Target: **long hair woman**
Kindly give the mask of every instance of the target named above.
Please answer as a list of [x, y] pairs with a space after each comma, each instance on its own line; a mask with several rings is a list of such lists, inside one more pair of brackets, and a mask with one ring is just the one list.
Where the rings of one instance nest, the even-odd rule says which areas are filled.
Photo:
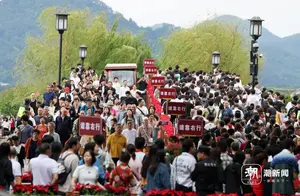
[[135, 146], [132, 144], [128, 144], [126, 148], [126, 151], [130, 154], [131, 158], [129, 162], [129, 164], [128, 164], [136, 178], [137, 178], [138, 181], [141, 181], [142, 177], [141, 175], [142, 165], [142, 161], [136, 158], [136, 153], [135, 155], [136, 150]]
[[142, 183], [140, 184], [145, 185], [147, 184], [146, 177], [147, 179], [147, 172], [150, 165], [153, 161], [157, 159], [157, 153], [158, 149], [156, 145], [152, 145], [149, 151], [148, 155], [145, 156], [143, 161], [142, 162], [142, 166], [143, 164], [141, 173], [142, 179]]
[[166, 155], [164, 150], [159, 150], [157, 153], [157, 158], [152, 160], [152, 161], [147, 172], [147, 179], [146, 192], [150, 191], [151, 190], [159, 190], [170, 189], [171, 187], [170, 175], [169, 170], [165, 163], [165, 157]]

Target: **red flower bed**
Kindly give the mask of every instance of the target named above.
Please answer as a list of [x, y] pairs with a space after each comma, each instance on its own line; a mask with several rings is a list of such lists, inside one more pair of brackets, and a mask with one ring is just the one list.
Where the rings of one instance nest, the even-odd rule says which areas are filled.
[[[197, 193], [193, 192], [185, 193], [181, 191], [169, 190], [153, 190], [149, 192], [145, 195], [148, 196], [197, 196]], [[206, 195], [209, 196], [238, 196], [238, 194], [212, 194], [210, 195]], [[252, 194], [246, 194], [243, 196], [252, 196]]]
[[106, 184], [104, 189], [96, 185], [84, 184], [77, 184], [74, 189], [73, 192], [73, 194], [79, 193], [79, 195], [124, 195], [122, 196], [128, 195], [128, 189], [127, 189], [124, 187], [117, 187], [119, 188], [114, 187], [109, 184]]
[[178, 191], [166, 189], [167, 190], [152, 190], [145, 195], [148, 196], [197, 196], [197, 194], [193, 192], [187, 193], [181, 192], [183, 191]]
[[32, 173], [29, 171], [27, 171], [23, 173], [22, 178], [22, 182], [25, 183], [31, 183], [32, 181]]
[[35, 186], [31, 185], [27, 185], [22, 184], [18, 185], [14, 185], [13, 187], [13, 191], [14, 195], [24, 195], [28, 194], [33, 195], [42, 195], [46, 194], [49, 195], [53, 195], [57, 194], [58, 190], [58, 186], [56, 185], [44, 185], [46, 186], [39, 185]]
[[167, 115], [163, 114], [163, 110], [160, 102], [155, 98], [154, 93], [154, 87], [150, 84], [152, 83], [148, 83], [147, 88], [147, 90], [150, 100], [149, 100], [151, 104], [155, 107], [156, 111], [157, 114], [161, 115], [160, 117], [160, 121], [168, 122], [168, 124], [164, 126], [167, 136], [169, 137], [174, 135], [174, 129], [173, 125], [170, 121], [170, 117]]
[[105, 187], [109, 193], [113, 193], [119, 195], [126, 195], [126, 194], [128, 191], [128, 189], [124, 187], [113, 187], [112, 185], [108, 184], [106, 184]]

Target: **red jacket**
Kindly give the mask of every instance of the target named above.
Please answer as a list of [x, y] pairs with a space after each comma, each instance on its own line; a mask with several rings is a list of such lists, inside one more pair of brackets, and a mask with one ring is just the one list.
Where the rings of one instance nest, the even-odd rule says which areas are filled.
[[[27, 158], [29, 155], [30, 147], [32, 139], [33, 138], [29, 138], [29, 140], [28, 138], [25, 144], [25, 157]], [[37, 147], [39, 147], [41, 143], [41, 140], [38, 139], [37, 142]]]

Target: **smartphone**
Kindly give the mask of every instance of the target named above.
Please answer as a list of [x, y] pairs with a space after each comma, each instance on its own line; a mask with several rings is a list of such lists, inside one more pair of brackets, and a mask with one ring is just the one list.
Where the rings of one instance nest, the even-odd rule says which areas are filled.
[[161, 121], [160, 120], [159, 125], [168, 125], [168, 122], [166, 121]]

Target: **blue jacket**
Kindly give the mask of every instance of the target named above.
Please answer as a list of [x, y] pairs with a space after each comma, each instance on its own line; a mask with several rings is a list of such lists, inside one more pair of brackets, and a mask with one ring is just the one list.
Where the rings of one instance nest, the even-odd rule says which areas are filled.
[[[105, 174], [103, 169], [98, 158], [96, 158], [96, 162], [92, 165], [95, 166], [98, 168], [99, 178], [104, 179], [105, 179]], [[79, 166], [84, 164], [82, 158], [79, 162]]]
[[168, 168], [165, 164], [161, 163], [160, 163], [153, 177], [149, 172], [149, 169], [147, 172], [147, 179], [146, 192], [148, 192], [155, 189], [156, 190], [171, 189], [170, 174]]

